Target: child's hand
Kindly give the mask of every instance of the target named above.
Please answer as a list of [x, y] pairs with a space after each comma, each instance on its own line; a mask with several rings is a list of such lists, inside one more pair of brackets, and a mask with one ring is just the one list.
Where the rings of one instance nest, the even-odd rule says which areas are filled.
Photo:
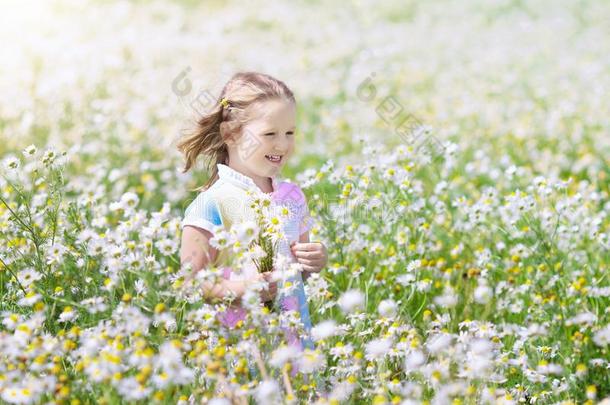
[[268, 288], [261, 291], [260, 295], [263, 302], [272, 301], [275, 297], [277, 293], [277, 282], [273, 280], [272, 272], [258, 273], [257, 281], [266, 282], [268, 286]]
[[326, 248], [322, 242], [309, 242], [305, 243], [293, 242], [291, 245], [291, 250], [297, 260], [297, 262], [303, 265], [303, 270], [309, 272], [319, 272], [326, 266], [327, 260], [327, 253]]

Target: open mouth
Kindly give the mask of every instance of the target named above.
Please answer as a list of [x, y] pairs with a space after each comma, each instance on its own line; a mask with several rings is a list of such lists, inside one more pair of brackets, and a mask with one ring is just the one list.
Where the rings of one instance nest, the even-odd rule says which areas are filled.
[[273, 163], [279, 163], [282, 161], [283, 157], [282, 155], [265, 155], [266, 159]]

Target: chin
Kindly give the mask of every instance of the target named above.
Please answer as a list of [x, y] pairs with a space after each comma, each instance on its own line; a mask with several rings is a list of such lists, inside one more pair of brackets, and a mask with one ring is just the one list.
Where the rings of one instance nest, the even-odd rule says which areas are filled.
[[280, 172], [280, 171], [282, 167], [270, 167], [268, 171], [268, 173], [272, 174], [276, 174], [276, 173]]

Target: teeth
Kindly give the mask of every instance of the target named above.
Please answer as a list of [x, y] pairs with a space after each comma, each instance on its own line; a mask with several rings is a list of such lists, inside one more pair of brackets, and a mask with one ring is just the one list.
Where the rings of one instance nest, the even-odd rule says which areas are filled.
[[282, 156], [278, 155], [266, 155], [266, 159], [267, 158], [272, 161], [277, 162], [279, 162], [281, 160]]

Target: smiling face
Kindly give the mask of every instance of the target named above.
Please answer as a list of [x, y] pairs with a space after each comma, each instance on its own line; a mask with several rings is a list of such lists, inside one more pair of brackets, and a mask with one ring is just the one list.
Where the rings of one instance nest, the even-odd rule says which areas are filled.
[[230, 167], [252, 178], [257, 185], [265, 192], [271, 191], [269, 178], [277, 175], [294, 151], [294, 135], [296, 123], [296, 107], [293, 102], [283, 99], [272, 99], [255, 103], [247, 108], [251, 119], [243, 126], [241, 135], [237, 139], [233, 137], [227, 140]]

